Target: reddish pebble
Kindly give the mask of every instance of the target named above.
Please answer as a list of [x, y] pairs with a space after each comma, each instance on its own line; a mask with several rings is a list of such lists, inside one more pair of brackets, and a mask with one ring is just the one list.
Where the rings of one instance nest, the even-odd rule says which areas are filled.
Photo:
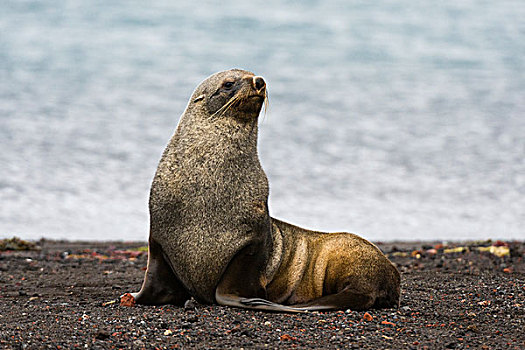
[[363, 314], [363, 319], [367, 321], [371, 321], [373, 320], [373, 316], [371, 315], [367, 312], [365, 312], [364, 316]]
[[396, 324], [385, 320], [381, 322], [381, 324], [386, 325], [396, 326], [394, 325]]
[[135, 306], [135, 302], [136, 304], [134, 297], [129, 293], [125, 293], [125, 294], [121, 296], [120, 305], [123, 306], [131, 307]]
[[280, 336], [280, 340], [283, 341], [297, 340], [296, 339], [296, 337], [293, 337], [287, 334], [284, 334]]
[[507, 273], [511, 273], [512, 272], [512, 268], [505, 268], [504, 267], [503, 272]]
[[417, 250], [413, 250], [415, 251], [412, 251], [410, 255], [413, 257], [418, 257], [416, 256], [421, 255], [421, 251]]

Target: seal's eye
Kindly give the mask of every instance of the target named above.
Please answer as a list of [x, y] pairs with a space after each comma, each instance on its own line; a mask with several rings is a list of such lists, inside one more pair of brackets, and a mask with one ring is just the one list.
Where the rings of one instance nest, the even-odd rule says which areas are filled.
[[223, 87], [227, 89], [231, 89], [233, 87], [234, 83], [235, 82], [227, 81], [229, 82], [225, 82], [223, 85]]

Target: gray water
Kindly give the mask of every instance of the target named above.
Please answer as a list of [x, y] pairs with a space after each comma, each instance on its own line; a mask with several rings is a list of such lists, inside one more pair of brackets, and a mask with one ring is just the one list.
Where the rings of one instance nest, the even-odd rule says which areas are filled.
[[373, 1], [232, 1], [228, 2], [126, 1], [2, 1], [0, 13], [0, 237], [146, 240], [148, 233], [148, 190], [159, 159], [194, 88], [210, 73], [239, 66], [264, 76], [269, 86], [270, 108], [260, 122], [259, 154], [271, 185], [270, 210], [273, 216], [313, 229], [353, 231], [374, 240], [425, 239], [447, 240], [496, 238], [525, 240], [525, 3], [521, 1]]

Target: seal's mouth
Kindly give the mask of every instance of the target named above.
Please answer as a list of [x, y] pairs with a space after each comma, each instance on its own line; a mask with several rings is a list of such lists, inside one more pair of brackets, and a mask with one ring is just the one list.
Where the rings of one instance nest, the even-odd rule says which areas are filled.
[[260, 100], [258, 101], [263, 102], [265, 100], [266, 96], [262, 95], [252, 95], [248, 96], [248, 99]]

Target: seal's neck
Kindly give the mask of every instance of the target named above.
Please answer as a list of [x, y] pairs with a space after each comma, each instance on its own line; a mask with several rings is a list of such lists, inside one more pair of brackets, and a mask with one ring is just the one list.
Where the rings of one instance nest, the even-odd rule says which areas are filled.
[[177, 144], [178, 151], [184, 153], [189, 152], [199, 154], [205, 153], [216, 156], [226, 155], [229, 157], [234, 154], [257, 157], [257, 144], [258, 126], [256, 117], [247, 119], [232, 118], [231, 116], [225, 115], [215, 118], [204, 114], [192, 112], [193, 113], [185, 113], [182, 117], [174, 136], [174, 140]]

